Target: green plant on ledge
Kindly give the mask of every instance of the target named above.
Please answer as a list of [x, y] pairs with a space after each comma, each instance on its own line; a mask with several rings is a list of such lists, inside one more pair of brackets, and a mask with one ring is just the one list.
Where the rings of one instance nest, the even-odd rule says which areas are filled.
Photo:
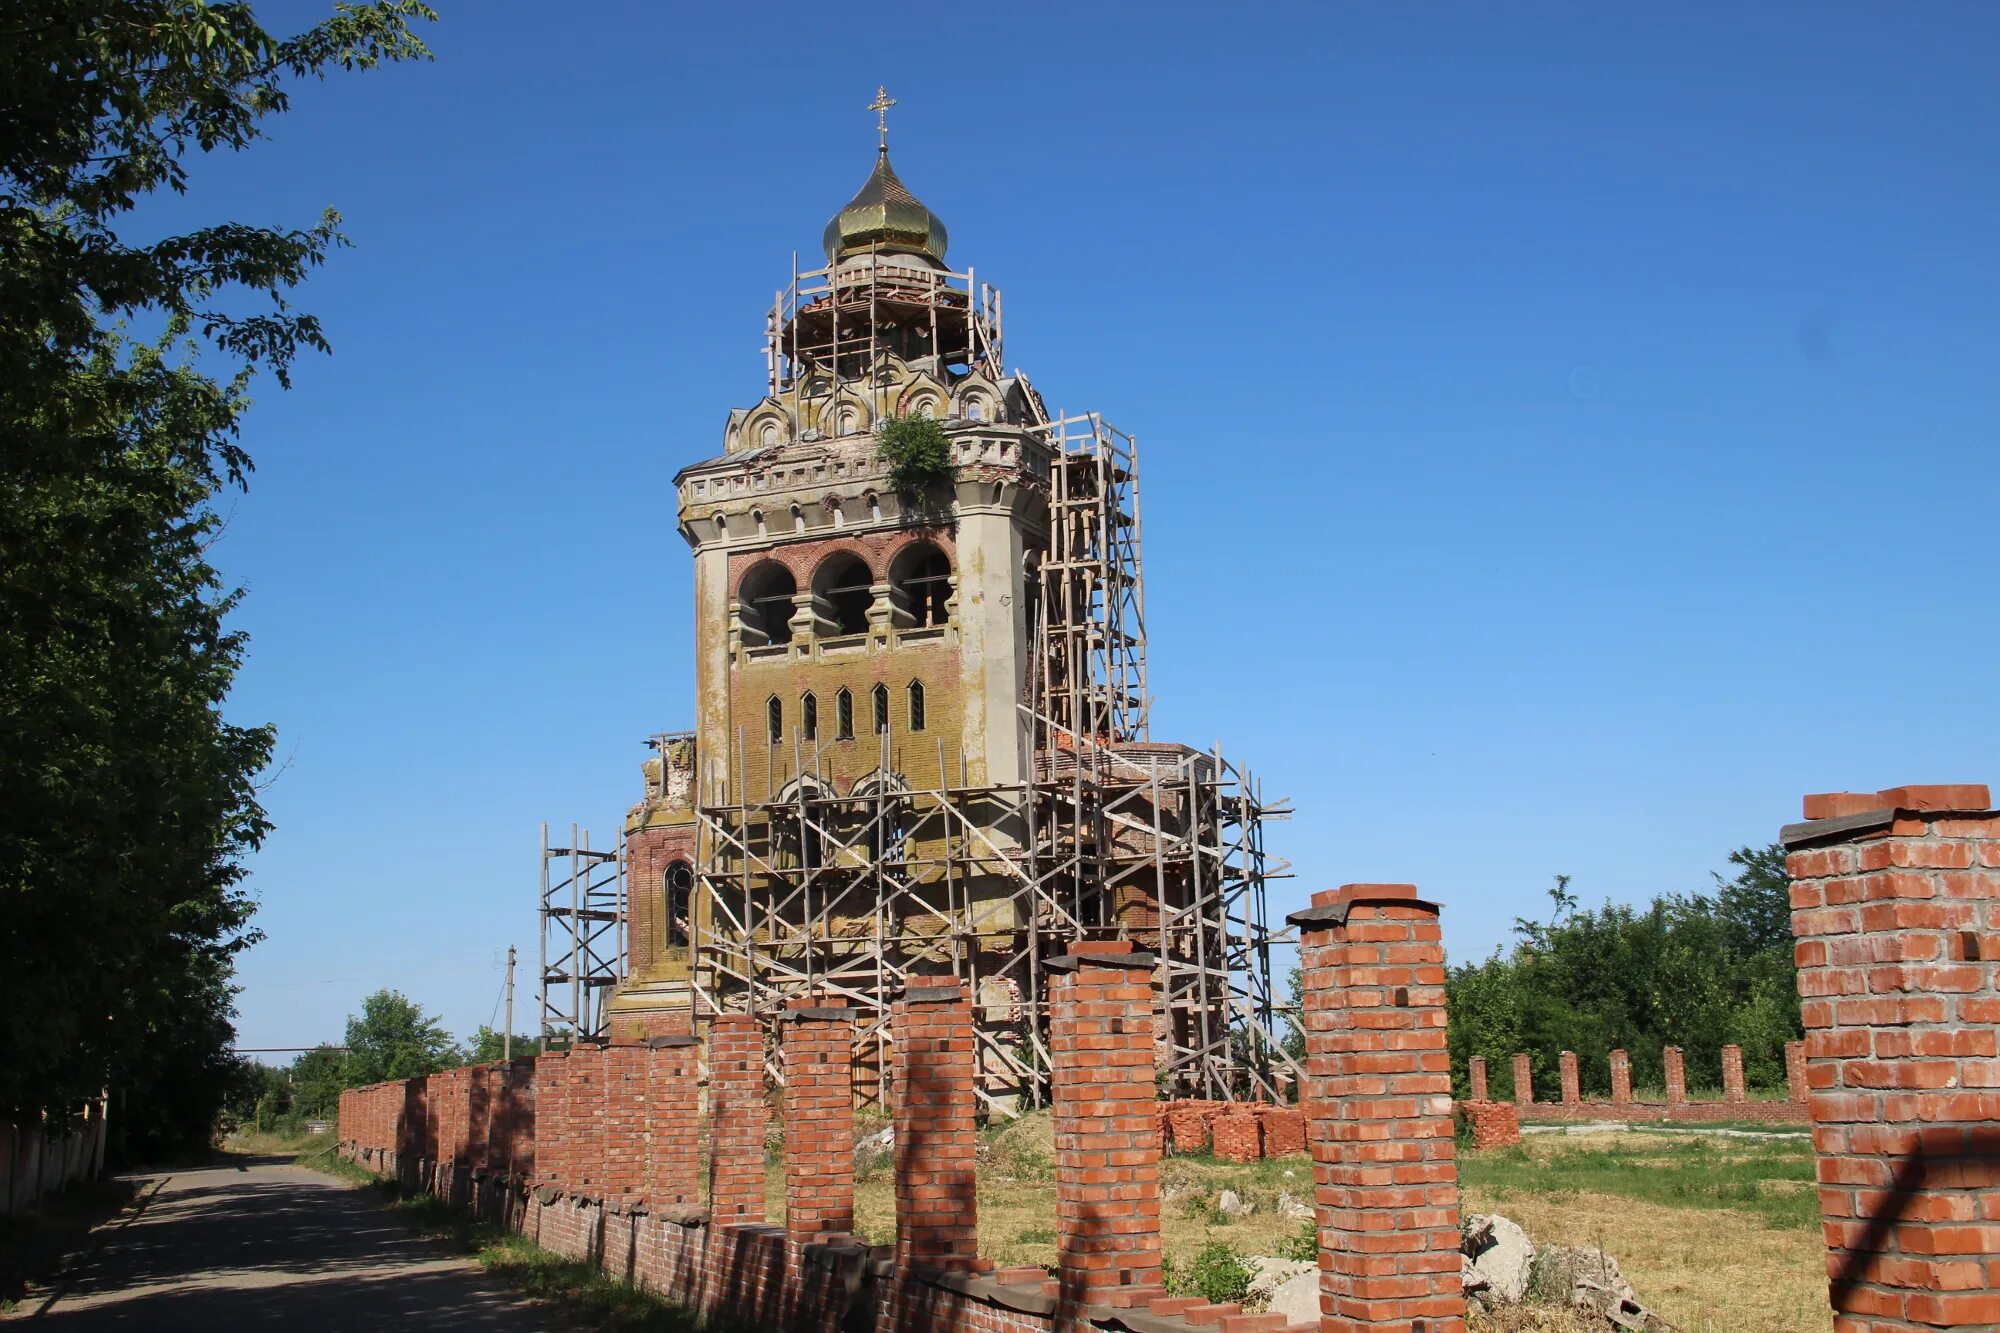
[[956, 479], [956, 466], [952, 459], [949, 441], [938, 421], [926, 415], [892, 415], [882, 418], [875, 431], [879, 457], [890, 467], [890, 485], [904, 500], [915, 500]]

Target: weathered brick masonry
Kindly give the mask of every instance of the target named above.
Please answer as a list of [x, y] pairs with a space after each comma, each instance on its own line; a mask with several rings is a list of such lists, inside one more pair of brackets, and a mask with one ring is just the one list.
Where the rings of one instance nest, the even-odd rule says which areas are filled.
[[1843, 1333], [1906, 1333], [1947, 1328], [1982, 1333], [2000, 1329], [2000, 820], [1985, 786], [1897, 787], [1871, 794], [1839, 793], [1806, 797], [1805, 822], [1785, 828], [1808, 1080], [1835, 1329]]
[[[1608, 1053], [1611, 1089], [1609, 1101], [1584, 1098], [1581, 1094], [1575, 1052], [1562, 1052], [1559, 1059], [1562, 1093], [1560, 1102], [1538, 1102], [1521, 1098], [1530, 1058], [1526, 1053], [1515, 1055], [1517, 1116], [1524, 1122], [1583, 1122], [1601, 1120], [1636, 1122], [1672, 1120], [1694, 1122], [1742, 1121], [1803, 1125], [1808, 1118], [1803, 1077], [1802, 1043], [1788, 1043], [1786, 1050], [1789, 1092], [1787, 1101], [1749, 1099], [1743, 1077], [1743, 1056], [1740, 1046], [1724, 1046], [1720, 1055], [1725, 1080], [1723, 1100], [1690, 1100], [1686, 1092], [1685, 1055], [1680, 1047], [1666, 1047], [1663, 1052], [1665, 1101], [1639, 1101], [1632, 1094], [1630, 1053], [1618, 1049]], [[1482, 1100], [1485, 1064], [1478, 1056], [1469, 1058], [1468, 1079], [1475, 1087], [1474, 1101]]]
[[1411, 885], [1351, 885], [1315, 895], [1312, 907], [1289, 918], [1301, 931], [1307, 1061], [1305, 1097], [1320, 1222], [1323, 1333], [1409, 1333], [1420, 1319], [1426, 1333], [1462, 1333], [1465, 1327], [1442, 951], [1437, 905], [1420, 899]]
[[[1159, 1282], [1157, 1105], [1152, 1088], [1152, 959], [1117, 946], [1082, 946], [1057, 985], [1059, 1012], [1051, 1028], [1059, 1159], [1057, 1279], [1035, 1268], [996, 1270], [976, 1253], [973, 1011], [961, 985], [911, 989], [894, 1008], [898, 1241], [894, 1251], [870, 1249], [841, 1234], [852, 1210], [851, 1025], [847, 1012], [798, 1007], [779, 1016], [786, 1073], [788, 1215], [793, 1231], [760, 1223], [765, 1126], [762, 1030], [748, 1017], [718, 1019], [710, 1029], [710, 1134], [719, 1158], [706, 1208], [698, 1200], [697, 1049], [682, 1037], [570, 1052], [352, 1091], [341, 1098], [341, 1149], [348, 1155], [523, 1233], [553, 1252], [586, 1260], [688, 1308], [774, 1329], [1042, 1333], [1079, 1329], [1260, 1333], [1285, 1327], [1281, 1318], [1164, 1295]], [[491, 1146], [486, 1163], [439, 1158], [428, 1125]], [[519, 1145], [540, 1140], [540, 1164], [529, 1167]], [[599, 1121], [601, 1140], [593, 1148], [585, 1120]]]

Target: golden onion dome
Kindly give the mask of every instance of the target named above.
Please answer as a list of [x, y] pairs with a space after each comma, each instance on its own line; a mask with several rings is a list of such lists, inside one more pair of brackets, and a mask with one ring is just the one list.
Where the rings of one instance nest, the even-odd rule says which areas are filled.
[[920, 253], [941, 264], [949, 241], [944, 223], [909, 192], [894, 172], [885, 144], [879, 151], [875, 168], [857, 194], [828, 222], [822, 239], [829, 264], [854, 255], [868, 252], [871, 247], [882, 250]]

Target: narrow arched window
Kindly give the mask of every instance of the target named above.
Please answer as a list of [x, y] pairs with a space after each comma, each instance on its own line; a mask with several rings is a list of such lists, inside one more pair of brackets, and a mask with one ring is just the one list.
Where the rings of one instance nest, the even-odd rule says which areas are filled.
[[872, 690], [873, 720], [873, 729], [876, 734], [881, 734], [887, 731], [889, 726], [889, 705], [888, 692], [885, 685], [877, 684]]
[[818, 740], [818, 710], [816, 696], [810, 693], [803, 696], [801, 707], [801, 736], [808, 743]]
[[850, 690], [843, 687], [836, 695], [836, 740], [852, 740], [854, 736], [853, 697]]
[[689, 946], [691, 934], [691, 915], [694, 881], [692, 868], [687, 861], [676, 860], [667, 867], [664, 878], [664, 945], [669, 950], [684, 949]]
[[784, 733], [784, 712], [782, 701], [773, 695], [767, 702], [767, 725], [769, 742], [775, 745], [782, 741]]
[[923, 685], [918, 681], [912, 681], [908, 687], [909, 728], [914, 732], [923, 731], [926, 725], [925, 694]]

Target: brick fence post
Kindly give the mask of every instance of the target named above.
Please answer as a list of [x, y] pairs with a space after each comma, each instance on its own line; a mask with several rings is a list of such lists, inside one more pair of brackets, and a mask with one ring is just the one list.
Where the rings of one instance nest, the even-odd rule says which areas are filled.
[[1623, 1049], [1614, 1049], [1609, 1054], [1609, 1061], [1612, 1103], [1616, 1106], [1628, 1106], [1632, 1099], [1630, 1063], [1629, 1053]]
[[1561, 1098], [1565, 1106], [1574, 1106], [1581, 1102], [1580, 1082], [1576, 1052], [1564, 1050], [1559, 1055]]
[[488, 1169], [490, 1148], [492, 1107], [490, 1067], [484, 1063], [469, 1068], [467, 1153], [468, 1165], [473, 1171], [483, 1173]]
[[541, 1183], [565, 1189], [572, 1185], [574, 1141], [570, 1131], [571, 1107], [570, 1087], [571, 1051], [550, 1052], [537, 1056], [536, 1150], [537, 1178]]
[[712, 1019], [709, 1032], [711, 1143], [710, 1182], [711, 1211], [715, 1223], [761, 1223], [765, 1217], [764, 1193], [765, 1137], [769, 1113], [764, 1097], [763, 1037], [755, 1017], [747, 1014], [721, 1014]]
[[603, 1087], [600, 1118], [602, 1138], [600, 1187], [605, 1201], [626, 1205], [637, 1203], [645, 1197], [648, 1169], [649, 1084], [648, 1069], [652, 1053], [643, 1045], [628, 1043], [608, 1045], [600, 1053]]
[[1514, 1100], [1517, 1106], [1524, 1107], [1534, 1103], [1534, 1095], [1530, 1057], [1525, 1053], [1516, 1053], [1512, 1059], [1514, 1090]]
[[647, 1106], [650, 1123], [646, 1185], [648, 1208], [656, 1213], [667, 1208], [692, 1208], [700, 1205], [700, 1094], [698, 1084], [698, 1043], [695, 1037], [677, 1034], [652, 1038], [649, 1044]]
[[1483, 1056], [1471, 1056], [1468, 1062], [1469, 1101], [1482, 1103], [1488, 1101], [1487, 1067]]
[[587, 1199], [603, 1198], [605, 1130], [603, 1119], [604, 1093], [604, 1049], [588, 1043], [573, 1046], [568, 1055], [569, 1113], [566, 1124], [571, 1147], [567, 1156], [571, 1171], [570, 1190]]
[[785, 1139], [786, 1228], [794, 1250], [823, 1236], [851, 1234], [854, 1226], [853, 1091], [852, 1050], [855, 1012], [848, 1008], [807, 1006], [790, 1008], [782, 1015], [783, 1111]]
[[1420, 1320], [1426, 1333], [1464, 1333], [1466, 1306], [1461, 1284], [1461, 1255], [1439, 909], [1409, 885], [1352, 885], [1314, 895], [1313, 906], [1288, 918], [1301, 932], [1307, 1062], [1306, 1094], [1320, 1223], [1321, 1329], [1328, 1333], [1410, 1333]]
[[1804, 1104], [1808, 1101], [1809, 1092], [1807, 1080], [1805, 1044], [1801, 1039], [1785, 1043], [1784, 1050], [1788, 1096], [1789, 1100], [1795, 1103]]
[[1879, 1333], [2000, 1327], [2000, 1057], [2000, 820], [1985, 786], [1898, 787], [1870, 795], [1844, 793], [1806, 797], [1806, 822], [1785, 827], [1812, 1121], [1835, 1327]]
[[1747, 1101], [1742, 1048], [1736, 1044], [1725, 1044], [1720, 1050], [1725, 1103], [1740, 1104]]
[[896, 1265], [900, 1273], [917, 1266], [960, 1271], [977, 1266], [977, 1234], [974, 1028], [970, 1003], [960, 982], [946, 985], [909, 987], [893, 1007], [893, 1114], [896, 1203]]
[[1162, 1295], [1158, 1145], [1153, 1032], [1153, 955], [1135, 951], [1129, 941], [1078, 942], [1070, 956], [1051, 960], [1050, 1046], [1057, 1175], [1056, 1196], [1059, 1295], [1055, 1321], [1058, 1333], [1092, 1328], [1086, 1308], [1093, 1303], [1130, 1308]]
[[514, 1060], [507, 1081], [509, 1133], [509, 1171], [524, 1182], [534, 1180], [539, 1126], [537, 1080], [540, 1057]]
[[1663, 1060], [1666, 1105], [1670, 1108], [1686, 1106], [1688, 1100], [1686, 1089], [1684, 1051], [1678, 1046], [1664, 1047]]

